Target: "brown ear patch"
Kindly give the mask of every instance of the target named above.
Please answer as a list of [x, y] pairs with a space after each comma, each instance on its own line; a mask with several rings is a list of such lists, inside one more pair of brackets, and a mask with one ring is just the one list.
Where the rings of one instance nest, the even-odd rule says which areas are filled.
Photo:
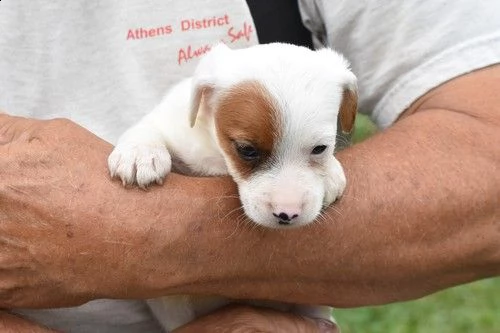
[[[244, 81], [232, 87], [222, 94], [217, 102], [215, 116], [215, 122], [219, 141], [222, 148], [241, 177], [247, 179], [255, 169], [259, 169], [268, 164], [277, 141], [281, 135], [280, 119], [277, 104], [267, 89], [260, 83], [256, 81]], [[243, 142], [249, 144], [259, 151], [260, 157], [254, 161], [246, 161], [240, 157], [235, 147], [236, 142]]]
[[357, 108], [357, 94], [355, 91], [348, 89], [344, 89], [342, 97], [342, 100], [339, 111], [339, 114], [341, 129], [343, 133], [347, 134], [351, 133], [353, 129], [356, 116]]

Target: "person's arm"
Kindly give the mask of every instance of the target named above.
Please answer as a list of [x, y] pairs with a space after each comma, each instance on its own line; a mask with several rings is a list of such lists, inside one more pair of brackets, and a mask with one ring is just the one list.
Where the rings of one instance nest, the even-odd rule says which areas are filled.
[[[200, 282], [187, 286], [183, 291], [215, 292], [234, 297], [258, 297], [347, 307], [414, 299], [448, 287], [500, 274], [500, 93], [500, 67], [496, 66], [461, 77], [431, 92], [420, 100], [391, 128], [362, 143], [340, 153], [339, 158], [347, 171], [348, 187], [343, 199], [329, 209], [316, 225], [306, 229], [272, 232], [255, 229], [242, 231], [226, 221], [216, 228], [193, 234], [193, 257], [198, 259], [193, 267], [201, 267]], [[206, 229], [206, 222], [201, 219], [196, 225]], [[206, 265], [211, 260], [218, 265]], [[213, 242], [220, 247], [213, 249]]]
[[58, 331], [47, 328], [39, 325], [28, 320], [24, 319], [12, 314], [0, 310], [0, 332], [5, 333], [58, 333]]
[[210, 333], [215, 332], [219, 333], [258, 332], [281, 333], [339, 333], [338, 327], [330, 322], [323, 320], [308, 318], [289, 313], [263, 308], [258, 308], [242, 305], [236, 305], [223, 308], [195, 320], [175, 330], [173, 333]]
[[317, 223], [307, 228], [282, 231], [263, 230], [238, 219], [241, 215], [235, 184], [228, 178], [193, 178], [171, 174], [162, 186], [147, 191], [122, 188], [120, 182], [109, 180], [105, 162], [111, 146], [68, 121], [41, 122], [0, 116], [0, 307], [69, 305], [99, 297], [118, 298], [144, 298], [170, 294], [203, 293], [239, 298], [262, 298], [301, 303], [328, 304], [342, 307], [384, 303], [416, 298], [447, 287], [500, 274], [500, 94], [496, 93], [500, 82], [500, 67], [494, 67], [459, 78], [431, 92], [391, 128], [338, 154], [347, 172], [348, 186], [342, 201], [331, 206]]
[[[500, 66], [461, 77], [431, 92], [416, 103], [397, 124], [372, 138], [339, 154], [348, 176], [348, 187], [343, 199], [326, 211], [325, 216], [310, 228], [289, 230], [281, 232], [244, 227], [245, 223], [234, 223], [239, 211], [224, 219], [214, 219], [217, 213], [222, 217], [237, 207], [237, 202], [221, 207], [216, 205], [200, 210], [202, 216], [191, 216], [191, 209], [187, 210], [191, 230], [184, 245], [185, 256], [191, 263], [181, 270], [189, 278], [174, 286], [181, 292], [217, 293], [236, 298], [264, 298], [340, 306], [353, 306], [384, 303], [417, 298], [447, 287], [500, 274], [500, 96], [497, 89], [500, 84]], [[215, 185], [209, 197], [228, 195]], [[172, 287], [166, 281], [165, 291]], [[161, 280], [152, 285], [161, 285]]]

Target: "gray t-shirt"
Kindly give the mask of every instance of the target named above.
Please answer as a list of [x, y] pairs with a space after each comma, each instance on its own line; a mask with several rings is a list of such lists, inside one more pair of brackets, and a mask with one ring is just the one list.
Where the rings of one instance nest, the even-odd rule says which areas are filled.
[[299, 0], [303, 21], [312, 32], [317, 45], [327, 45], [343, 53], [351, 63], [353, 71], [358, 76], [360, 111], [369, 114], [382, 128], [391, 125], [405, 108], [428, 91], [453, 78], [474, 70], [500, 62], [500, 1], [496, 0], [473, 1], [469, 0], [403, 0], [365, 0], [351, 1], [329, 0]]
[[[246, 47], [257, 43], [255, 28], [245, 1], [218, 0], [216, 4], [202, 0], [163, 0], [159, 1], [125, 0], [92, 1], [76, 0], [7, 0], [0, 3], [0, 109], [12, 114], [38, 118], [65, 117], [77, 122], [108, 141], [115, 143], [120, 134], [154, 107], [168, 88], [180, 79], [191, 74], [199, 58], [215, 43], [222, 41], [234, 48]], [[161, 332], [160, 328], [143, 301], [96, 300], [79, 307], [48, 310], [18, 310], [24, 315], [50, 327], [73, 333], [104, 333]]]
[[12, 114], [41, 118], [65, 117], [73, 120], [113, 143], [126, 129], [154, 107], [172, 84], [191, 74], [199, 58], [215, 43], [224, 42], [233, 48], [241, 48], [258, 43], [251, 15], [244, 0], [221, 0], [214, 3], [202, 0], [159, 0], [155, 1], [127, 0], [88, 1], [80, 0], [65, 1], [61, 0], [17, 0], [0, 2], [0, 109]]

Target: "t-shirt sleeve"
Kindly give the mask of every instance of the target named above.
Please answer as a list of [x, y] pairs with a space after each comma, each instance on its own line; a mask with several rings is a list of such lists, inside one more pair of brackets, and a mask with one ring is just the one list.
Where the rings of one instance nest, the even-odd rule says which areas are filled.
[[370, 115], [380, 127], [390, 126], [406, 108], [428, 91], [456, 77], [500, 62], [500, 1], [495, 0], [479, 2], [468, 0], [447, 1], [443, 0], [426, 1], [416, 0], [391, 0], [379, 1], [373, 0], [357, 1], [299, 0], [301, 12], [305, 24], [317, 38], [324, 38], [323, 43], [344, 54], [351, 64], [353, 71], [358, 77], [360, 111]]

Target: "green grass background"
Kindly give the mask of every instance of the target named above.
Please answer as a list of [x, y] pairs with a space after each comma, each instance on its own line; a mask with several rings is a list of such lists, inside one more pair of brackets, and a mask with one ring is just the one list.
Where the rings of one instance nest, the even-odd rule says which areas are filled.
[[[335, 309], [334, 315], [342, 329], [342, 333], [500, 333], [500, 278], [493, 278], [449, 289], [423, 298], [418, 300], [381, 306], [352, 309]], [[365, 139], [377, 131], [376, 127], [366, 116], [357, 116], [355, 131], [353, 137], [353, 142], [359, 142]]]
[[343, 333], [500, 333], [500, 278], [493, 278], [449, 289], [423, 298], [418, 300], [381, 306], [352, 309], [334, 309], [334, 315], [341, 328]]

